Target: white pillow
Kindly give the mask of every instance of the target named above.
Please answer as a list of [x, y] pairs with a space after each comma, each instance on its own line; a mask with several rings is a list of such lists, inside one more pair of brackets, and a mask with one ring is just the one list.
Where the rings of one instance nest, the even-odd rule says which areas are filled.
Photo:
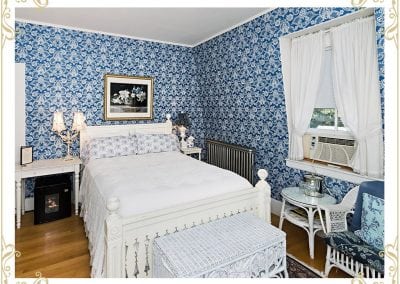
[[160, 152], [164, 152], [179, 151], [179, 141], [177, 136], [173, 134], [135, 134], [137, 141], [137, 154], [156, 153]]
[[136, 137], [132, 136], [112, 136], [110, 137], [102, 137], [91, 139], [84, 147], [81, 151], [80, 156], [84, 164], [86, 164], [92, 159], [108, 158], [113, 157], [121, 156], [132, 155], [136, 154], [137, 144]]

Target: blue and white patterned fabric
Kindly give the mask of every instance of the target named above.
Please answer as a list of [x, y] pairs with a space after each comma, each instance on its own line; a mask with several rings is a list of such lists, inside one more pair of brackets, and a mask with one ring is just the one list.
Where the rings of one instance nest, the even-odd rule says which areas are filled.
[[179, 141], [177, 136], [173, 134], [135, 134], [134, 136], [137, 140], [137, 154], [156, 153], [160, 152], [164, 152], [179, 151]]
[[360, 230], [361, 228], [361, 220], [363, 203], [363, 199], [364, 193], [367, 193], [371, 195], [375, 196], [379, 198], [384, 199], [384, 182], [382, 181], [365, 181], [360, 184], [354, 209], [354, 213], [351, 221], [349, 230], [355, 232], [353, 231]]
[[327, 244], [333, 248], [341, 252], [359, 262], [369, 266], [375, 269], [380, 273], [384, 273], [384, 256], [381, 250], [378, 250], [365, 242], [358, 236], [354, 233], [350, 231], [345, 231], [341, 232], [329, 233], [323, 237]]
[[379, 250], [384, 250], [384, 200], [375, 196], [371, 195], [367, 193], [363, 193], [363, 199], [361, 221], [361, 230], [355, 231], [354, 233], [359, 236], [362, 240], [371, 245], [375, 248]]
[[81, 158], [86, 165], [90, 160], [95, 159], [116, 157], [120, 156], [135, 155], [137, 150], [137, 141], [135, 137], [131, 136], [114, 136], [108, 137], [95, 138], [89, 141], [86, 145], [81, 151]]
[[[171, 113], [174, 119], [179, 112], [189, 113], [191, 120], [190, 135], [195, 136], [198, 145], [204, 149], [204, 138], [220, 140], [256, 149], [255, 167], [268, 169], [273, 198], [279, 199], [282, 188], [297, 185], [303, 178], [303, 172], [285, 166], [288, 148], [288, 137], [279, 48], [279, 37], [354, 12], [356, 8], [278, 8], [193, 48], [158, 43], [26, 23], [16, 22], [15, 61], [26, 64], [26, 144], [34, 146], [34, 159], [56, 158], [65, 155], [66, 147], [56, 134], [51, 131], [52, 113], [57, 110], [64, 111], [67, 126], [71, 124], [73, 111], [80, 110], [84, 112], [88, 125], [136, 123], [136, 121], [103, 121], [103, 75], [107, 73], [154, 76], [154, 123], [163, 121], [166, 113]], [[375, 9], [381, 101], [384, 110], [384, 8]], [[339, 180], [327, 178], [325, 184], [339, 201], [355, 185]], [[72, 148], [75, 155], [79, 153], [77, 141]], [[33, 196], [33, 191], [28, 188], [26, 196]]]

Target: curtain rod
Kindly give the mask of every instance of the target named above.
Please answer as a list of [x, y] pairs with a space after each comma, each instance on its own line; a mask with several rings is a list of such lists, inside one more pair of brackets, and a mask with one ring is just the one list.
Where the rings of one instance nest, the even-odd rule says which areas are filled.
[[292, 39], [321, 31], [322, 30], [326, 30], [327, 33], [333, 28], [337, 27], [344, 24], [349, 23], [363, 18], [374, 17], [374, 8], [366, 8], [350, 14], [349, 14], [330, 20], [329, 21], [312, 26], [305, 29], [288, 34], [279, 38], [290, 38]]
[[347, 24], [355, 22], [361, 20], [368, 19], [372, 18], [373, 20], [374, 16], [362, 16], [364, 17], [357, 18], [350, 21], [339, 24], [335, 26], [332, 26], [325, 30], [321, 30], [325, 33], [328, 33], [333, 29]]

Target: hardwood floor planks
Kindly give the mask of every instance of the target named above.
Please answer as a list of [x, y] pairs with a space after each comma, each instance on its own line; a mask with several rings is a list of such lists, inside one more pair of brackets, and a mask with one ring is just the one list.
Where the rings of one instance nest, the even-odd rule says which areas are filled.
[[22, 217], [22, 228], [16, 231], [16, 249], [21, 252], [21, 257], [16, 258], [16, 277], [36, 277], [35, 272], [41, 272], [43, 277], [50, 278], [54, 277], [63, 278], [73, 277], [86, 278], [90, 276], [90, 259], [88, 249], [88, 242], [86, 238], [82, 219], [74, 215], [68, 218], [40, 225], [33, 225], [33, 213], [29, 212]]
[[[317, 237], [315, 238], [314, 259], [311, 259], [309, 255], [308, 242], [308, 236], [306, 232], [299, 227], [292, 224], [286, 220], [285, 220], [283, 224], [282, 230], [286, 232], [287, 253], [294, 256], [297, 259], [319, 271], [322, 272], [324, 271], [326, 252], [326, 246], [324, 242], [321, 238]], [[329, 274], [329, 278], [345, 278], [352, 277], [337, 268], [332, 268]], [[279, 217], [275, 215], [272, 215], [271, 221], [273, 225], [278, 227], [279, 223]]]

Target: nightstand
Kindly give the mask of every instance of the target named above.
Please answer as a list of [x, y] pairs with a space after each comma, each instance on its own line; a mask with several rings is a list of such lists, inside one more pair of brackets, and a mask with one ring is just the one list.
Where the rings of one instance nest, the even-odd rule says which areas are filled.
[[198, 159], [201, 160], [201, 156], [202, 148], [196, 147], [189, 147], [191, 148], [187, 147], [189, 148], [181, 148], [180, 150], [183, 154], [187, 155], [198, 154]]
[[56, 159], [41, 160], [37, 160], [31, 163], [24, 166], [16, 165], [15, 172], [16, 192], [17, 208], [17, 228], [20, 228], [21, 222], [21, 214], [25, 213], [24, 205], [25, 195], [25, 190], [22, 186], [22, 180], [27, 178], [50, 175], [65, 173], [69, 173], [70, 172], [74, 173], [74, 182], [75, 204], [75, 215], [78, 215], [79, 189], [79, 180], [80, 164], [82, 163], [79, 157], [75, 157], [71, 160], [65, 161], [64, 158]]

